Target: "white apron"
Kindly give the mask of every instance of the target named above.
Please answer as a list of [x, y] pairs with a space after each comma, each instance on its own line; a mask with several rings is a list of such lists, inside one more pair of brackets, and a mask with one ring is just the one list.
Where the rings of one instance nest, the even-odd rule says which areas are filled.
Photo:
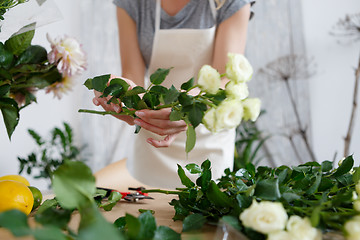
[[[186, 158], [185, 147], [186, 133], [182, 132], [168, 148], [156, 148], [146, 142], [147, 138], [151, 137], [157, 139], [164, 138], [142, 128], [135, 138], [133, 159], [127, 162], [127, 167], [133, 177], [150, 186], [155, 187], [172, 189], [178, 187], [183, 187], [177, 174], [177, 163], [183, 167], [190, 163], [196, 163], [199, 165], [208, 158], [212, 162], [212, 167], [213, 179], [220, 178], [226, 168], [232, 169], [234, 154], [234, 148], [235, 130], [225, 131], [215, 134], [213, 134], [209, 131], [201, 124], [196, 129], [196, 145]], [[182, 83], [187, 81], [193, 77], [197, 77], [198, 72], [202, 65], [207, 64], [211, 65], [215, 34], [215, 26], [208, 29], [160, 29], [161, 9], [161, 1], [157, 0], [156, 5], [155, 31], [153, 47], [148, 72], [152, 73], [158, 68], [165, 68], [174, 67], [163, 83], [164, 86], [169, 87], [173, 84], [178, 90]], [[214, 0], [209, 0], [210, 5], [215, 19], [216, 19], [216, 11]], [[195, 181], [198, 176], [190, 174], [186, 174]], [[150, 84], [147, 77], [144, 82], [146, 87]]]

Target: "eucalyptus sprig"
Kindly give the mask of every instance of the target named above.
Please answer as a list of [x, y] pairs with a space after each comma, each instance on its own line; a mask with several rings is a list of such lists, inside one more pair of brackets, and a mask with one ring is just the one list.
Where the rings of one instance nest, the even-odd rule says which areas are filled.
[[[250, 120], [255, 121], [260, 113], [260, 99], [248, 98], [249, 91], [245, 82], [250, 80], [252, 75], [252, 67], [243, 55], [235, 54], [229, 54], [229, 61], [226, 66], [226, 73], [222, 75], [209, 65], [205, 65], [199, 70], [197, 85], [193, 77], [183, 83], [179, 90], [172, 86], [168, 88], [161, 86], [171, 69], [158, 68], [150, 77], [150, 86], [146, 88], [139, 86], [132, 88], [124, 79], [118, 78], [111, 79], [111, 75], [103, 75], [88, 79], [84, 85], [90, 90], [95, 90], [102, 93], [101, 97], [108, 97], [108, 103], [113, 103], [119, 105], [122, 110], [120, 113], [109, 111], [100, 111], [81, 109], [78, 111], [88, 113], [104, 115], [127, 115], [136, 118], [135, 111], [143, 109], [159, 110], [165, 108], [171, 108], [170, 120], [175, 121], [184, 120], [187, 126], [186, 154], [194, 148], [196, 140], [195, 128], [202, 123], [212, 132], [218, 132], [222, 130], [234, 128], [239, 125], [242, 120]], [[221, 77], [226, 77], [230, 80], [225, 89], [220, 89], [221, 81]], [[197, 95], [191, 95], [190, 92], [195, 88], [201, 89]]]

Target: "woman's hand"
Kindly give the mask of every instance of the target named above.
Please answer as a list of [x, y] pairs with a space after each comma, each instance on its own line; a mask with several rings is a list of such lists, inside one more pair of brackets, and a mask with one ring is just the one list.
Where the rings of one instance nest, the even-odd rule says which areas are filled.
[[[102, 106], [105, 111], [110, 111], [118, 113], [122, 112], [121, 103], [119, 104], [110, 103], [110, 104], [107, 103], [108, 101], [111, 97], [110, 96], [101, 98], [102, 93], [98, 92], [99, 91], [94, 91], [95, 96], [93, 99], [93, 101], [94, 105], [98, 106]], [[112, 115], [115, 117], [119, 119], [124, 121], [130, 125], [134, 125], [134, 118], [130, 116], [124, 115]], [[124, 80], [130, 85], [130, 89], [134, 88], [136, 85], [134, 82], [128, 79], [122, 77], [120, 78]], [[117, 78], [116, 76], [112, 75], [109, 81], [111, 81], [111, 79]]]
[[171, 111], [170, 107], [158, 110], [140, 110], [135, 113], [139, 118], [134, 120], [134, 123], [147, 130], [162, 136], [167, 136], [162, 140], [156, 140], [152, 138], [148, 138], [147, 141], [148, 143], [157, 148], [162, 147], [166, 147], [170, 146], [175, 139], [178, 134], [187, 129], [186, 123], [183, 121], [171, 121], [169, 118]]

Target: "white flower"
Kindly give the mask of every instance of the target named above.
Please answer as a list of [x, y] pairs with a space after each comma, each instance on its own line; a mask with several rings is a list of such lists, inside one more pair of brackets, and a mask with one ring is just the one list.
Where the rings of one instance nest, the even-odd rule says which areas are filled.
[[247, 209], [242, 212], [240, 216], [240, 219], [245, 227], [248, 227], [263, 234], [267, 234], [275, 232], [282, 231], [285, 227], [288, 217], [286, 212], [282, 204], [278, 202], [263, 201], [259, 203], [253, 201], [252, 205]]
[[216, 128], [220, 130], [223, 129], [229, 129], [237, 127], [241, 122], [243, 115], [243, 107], [242, 102], [234, 99], [226, 99], [217, 107], [216, 112]]
[[203, 123], [208, 130], [214, 133], [217, 132], [216, 123], [216, 112], [215, 108], [211, 108], [206, 111], [204, 116], [203, 119]]
[[302, 218], [298, 216], [294, 215], [290, 217], [286, 226], [287, 230], [291, 236], [291, 239], [298, 240], [320, 240], [322, 239], [322, 235], [320, 231], [312, 226], [308, 218]]
[[354, 192], [353, 190], [352, 195], [352, 200], [354, 201], [358, 199], [358, 196], [355, 190]]
[[228, 56], [229, 60], [226, 65], [226, 74], [227, 78], [233, 81], [238, 82], [245, 82], [250, 80], [252, 76], [253, 72], [253, 69], [251, 65], [248, 61], [243, 55], [239, 54], [229, 53]]
[[256, 98], [248, 98], [244, 100], [243, 101], [242, 103], [244, 107], [244, 114], [243, 119], [246, 121], [250, 120], [252, 121], [256, 121], [260, 113], [261, 103], [260, 99]]
[[353, 202], [353, 206], [356, 211], [359, 212], [360, 212], [360, 200], [357, 200]]
[[360, 195], [360, 180], [356, 185], [355, 187], [356, 191], [357, 194]]
[[291, 236], [288, 232], [284, 231], [276, 231], [278, 232], [273, 232], [268, 235], [267, 240], [292, 240], [291, 237]]
[[248, 97], [249, 93], [248, 87], [246, 83], [245, 82], [241, 82], [237, 83], [233, 81], [229, 81], [225, 86], [226, 96], [230, 98], [234, 98], [240, 100], [242, 100]]
[[65, 77], [71, 77], [71, 76], [82, 72], [86, 67], [86, 61], [85, 54], [82, 50], [80, 44], [73, 38], [68, 37], [60, 38], [54, 39], [56, 40], [51, 39], [49, 35], [46, 36], [51, 45], [52, 50], [49, 52], [48, 57], [49, 62], [53, 64], [57, 64], [57, 67], [60, 73]]
[[357, 216], [353, 218], [345, 223], [344, 228], [347, 234], [346, 239], [349, 240], [360, 240], [360, 216]]
[[219, 72], [215, 69], [208, 65], [204, 65], [200, 70], [198, 76], [198, 83], [200, 86], [200, 88], [208, 93], [212, 94], [216, 94], [219, 89], [221, 85], [221, 78]]

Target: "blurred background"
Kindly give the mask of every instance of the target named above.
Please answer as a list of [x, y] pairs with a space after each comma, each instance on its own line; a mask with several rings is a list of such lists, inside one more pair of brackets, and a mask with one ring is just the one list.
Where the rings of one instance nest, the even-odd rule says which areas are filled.
[[[344, 26], [338, 25], [339, 20], [359, 14], [353, 23], [360, 28], [360, 2], [356, 0], [265, 0], [258, 0], [254, 6], [255, 16], [250, 22], [246, 55], [253, 66], [255, 73], [250, 84], [250, 96], [262, 99], [262, 109], [266, 112], [256, 121], [256, 126], [263, 136], [271, 136], [265, 142], [263, 150], [259, 154], [259, 165], [279, 166], [283, 164], [295, 165], [312, 160], [321, 161], [328, 160], [337, 162], [344, 157], [344, 138], [347, 134], [352, 107], [355, 78], [355, 70], [359, 65], [360, 42], [360, 32], [352, 36], [344, 36]], [[78, 113], [79, 108], [100, 109], [92, 104], [92, 93], [82, 85], [87, 78], [109, 73], [121, 75], [116, 17], [116, 9], [111, 0], [53, 0], [62, 16], [60, 20], [37, 28], [33, 42], [50, 50], [50, 45], [46, 38], [47, 33], [53, 38], [66, 35], [76, 38], [81, 44], [87, 55], [88, 64], [87, 71], [77, 78], [72, 89], [59, 100], [42, 91], [37, 94], [38, 103], [29, 105], [20, 112], [20, 121], [10, 142], [1, 117], [0, 122], [0, 175], [17, 174], [19, 170], [18, 157], [26, 158], [37, 146], [26, 130], [33, 129], [45, 138], [54, 127], [62, 127], [63, 122], [67, 122], [72, 128], [76, 145], [80, 147], [82, 158], [87, 159], [87, 163], [95, 172], [112, 162], [125, 158], [129, 148], [135, 146], [131, 138], [134, 127], [129, 127], [112, 117]], [[356, 117], [349, 153], [353, 155], [357, 165], [360, 161], [360, 120]], [[48, 183], [44, 180], [30, 179], [31, 184], [46, 189]], [[359, 108], [356, 112], [359, 118]]]

